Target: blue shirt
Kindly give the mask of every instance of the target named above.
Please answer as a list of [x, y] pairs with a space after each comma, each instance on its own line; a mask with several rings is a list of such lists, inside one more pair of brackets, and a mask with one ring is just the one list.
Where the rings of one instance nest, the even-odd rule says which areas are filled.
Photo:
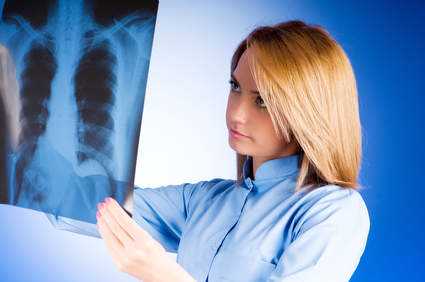
[[249, 157], [243, 165], [243, 185], [237, 185], [235, 180], [216, 178], [206, 181], [163, 186], [158, 188], [145, 188], [135, 187], [134, 194], [133, 218], [170, 252], [177, 252], [177, 262], [182, 266], [198, 281], [260, 281], [305, 282], [315, 281], [338, 282], [348, 281], [356, 268], [364, 251], [370, 227], [369, 217], [366, 205], [358, 191], [333, 185], [322, 186], [308, 192], [306, 188], [295, 193], [296, 179], [299, 173], [298, 164], [299, 154], [265, 161], [256, 170], [254, 179], [250, 178], [253, 158]]
[[[243, 166], [243, 182], [239, 186], [235, 180], [216, 178], [195, 183], [187, 183], [150, 188], [135, 187], [133, 202], [133, 217], [136, 222], [162, 244], [167, 251], [177, 253], [177, 262], [198, 281], [233, 281], [328, 282], [343, 282], [348, 281], [356, 268], [365, 248], [370, 226], [369, 216], [365, 203], [357, 190], [331, 185], [322, 186], [310, 191], [304, 188], [295, 193], [296, 180], [299, 172], [298, 164], [299, 154], [265, 161], [256, 169], [254, 180], [250, 176], [252, 172], [252, 158], [248, 157]], [[62, 228], [99, 237], [97, 231], [89, 224], [84, 225], [65, 218], [49, 218], [57, 226], [62, 222]]]

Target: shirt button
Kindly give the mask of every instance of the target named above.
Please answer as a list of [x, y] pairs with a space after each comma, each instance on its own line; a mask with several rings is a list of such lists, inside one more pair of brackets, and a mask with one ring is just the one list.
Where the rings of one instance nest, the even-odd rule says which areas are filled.
[[248, 177], [246, 179], [246, 183], [249, 188], [252, 188], [253, 186], [252, 180]]

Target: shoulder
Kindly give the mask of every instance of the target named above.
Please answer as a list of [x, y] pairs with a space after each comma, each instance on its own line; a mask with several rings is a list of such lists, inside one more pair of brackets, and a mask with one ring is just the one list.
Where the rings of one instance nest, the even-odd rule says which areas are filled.
[[332, 206], [335, 208], [344, 208], [348, 210], [351, 209], [366, 211], [367, 213], [367, 207], [365, 202], [362, 196], [358, 190], [351, 188], [347, 188], [336, 185], [326, 185], [314, 189], [310, 191], [300, 191], [300, 200], [302, 200], [307, 207], [320, 206]]
[[134, 192], [141, 193], [147, 191], [167, 191], [176, 190], [188, 192], [190, 194], [196, 191], [200, 193], [200, 190], [207, 190], [213, 188], [227, 186], [233, 182], [234, 184], [234, 180], [218, 178], [211, 178], [213, 179], [204, 180], [189, 182], [184, 182], [177, 184], [162, 185], [157, 187], [148, 187], [134, 186]]
[[179, 201], [182, 199], [186, 204], [190, 202], [197, 202], [211, 197], [215, 194], [220, 193], [226, 190], [230, 187], [234, 185], [235, 181], [230, 179], [216, 178], [210, 178], [212, 179], [189, 182], [185, 182], [178, 184], [163, 185], [158, 187], [143, 187], [134, 186], [134, 197], [136, 201], [143, 198], [148, 201], [151, 201], [153, 197], [158, 197], [162, 199], [167, 198], [175, 201]]
[[211, 178], [213, 179], [205, 180], [201, 181], [197, 183], [197, 187], [191, 191], [191, 196], [197, 197], [201, 197], [204, 199], [209, 199], [214, 197], [215, 195], [220, 194], [228, 190], [235, 185], [235, 180], [230, 179], [216, 178]]
[[323, 224], [325, 223], [336, 227], [345, 228], [349, 225], [355, 225], [357, 229], [363, 230], [366, 235], [369, 231], [370, 225], [370, 219], [367, 206], [360, 192], [352, 188], [347, 188], [336, 185], [325, 185], [307, 192], [300, 191], [299, 198], [299, 203], [297, 215], [297, 226], [304, 226], [300, 228], [308, 228], [316, 224]]
[[230, 186], [234, 184], [235, 182], [236, 181], [231, 179], [217, 178], [212, 178], [210, 179], [201, 181], [202, 185], [203, 185], [208, 188], [228, 187], [230, 184]]

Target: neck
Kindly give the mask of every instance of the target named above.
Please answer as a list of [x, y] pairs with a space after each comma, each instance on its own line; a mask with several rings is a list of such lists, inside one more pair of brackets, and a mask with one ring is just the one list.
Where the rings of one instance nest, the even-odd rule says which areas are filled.
[[259, 166], [263, 163], [269, 160], [273, 159], [280, 158], [292, 155], [297, 153], [297, 149], [295, 148], [290, 148], [283, 153], [277, 156], [252, 156], [252, 175], [251, 177], [254, 181], [255, 179], [255, 174]]

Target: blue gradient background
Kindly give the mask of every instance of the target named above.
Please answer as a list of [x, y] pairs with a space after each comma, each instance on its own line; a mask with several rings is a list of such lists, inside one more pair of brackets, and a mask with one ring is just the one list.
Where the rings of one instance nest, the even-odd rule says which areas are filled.
[[[371, 230], [367, 246], [358, 268], [350, 281], [423, 281], [424, 242], [425, 194], [419, 171], [423, 169], [424, 150], [421, 142], [424, 136], [423, 118], [419, 116], [419, 110], [425, 104], [422, 87], [424, 63], [425, 1], [370, 1], [241, 1], [188, 1], [162, 0], [159, 4], [143, 117], [136, 174], [136, 186], [149, 187], [219, 177], [236, 177], [235, 154], [228, 146], [224, 112], [227, 100], [230, 58], [237, 44], [254, 26], [297, 18], [324, 26], [342, 45], [350, 57], [357, 77], [364, 137], [364, 157], [361, 175], [362, 192], [369, 209], [371, 220]], [[53, 229], [44, 214], [20, 208], [1, 205], [0, 210], [0, 249], [2, 253], [0, 272], [0, 281], [137, 281], [128, 275], [117, 271], [101, 240], [72, 233]]]

